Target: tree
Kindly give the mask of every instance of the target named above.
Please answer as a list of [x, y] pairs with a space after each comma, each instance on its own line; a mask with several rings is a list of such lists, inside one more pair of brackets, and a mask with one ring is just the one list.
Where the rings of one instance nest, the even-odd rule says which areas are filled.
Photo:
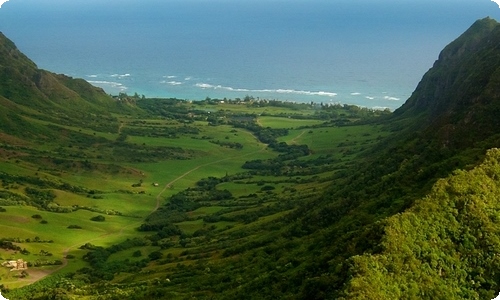
[[152, 261], [157, 260], [161, 258], [162, 258], [163, 255], [164, 254], [159, 251], [155, 251], [151, 253], [148, 256]]

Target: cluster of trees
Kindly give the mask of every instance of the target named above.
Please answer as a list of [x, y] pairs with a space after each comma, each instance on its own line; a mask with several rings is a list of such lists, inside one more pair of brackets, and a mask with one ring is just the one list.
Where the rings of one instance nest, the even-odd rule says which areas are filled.
[[340, 104], [336, 104], [332, 105], [321, 105], [321, 109], [315, 112], [315, 117], [323, 120], [327, 120], [329, 124], [333, 124], [337, 126], [344, 126], [353, 123], [351, 122], [363, 123], [367, 123], [375, 121], [379, 122], [385, 118], [383, 117], [388, 117], [391, 115], [391, 111], [388, 109], [381, 110], [377, 109], [373, 109], [365, 107], [361, 107], [356, 105]]
[[121, 243], [106, 248], [88, 243], [80, 246], [80, 249], [89, 250], [82, 258], [89, 263], [90, 267], [86, 267], [79, 270], [75, 273], [70, 274], [68, 277], [78, 281], [78, 280], [82, 280], [86, 282], [96, 282], [112, 280], [117, 273], [124, 272], [137, 272], [147, 265], [150, 259], [143, 259], [139, 261], [130, 261], [126, 258], [118, 261], [109, 262], [108, 259], [112, 254], [131, 248], [151, 245], [150, 240], [139, 238], [135, 238], [131, 239], [128, 239]]
[[31, 201], [34, 206], [37, 207], [44, 209], [48, 209], [49, 208], [49, 204], [53, 202], [53, 201], [56, 197], [55, 193], [51, 190], [42, 190], [34, 188], [28, 187], [25, 190], [25, 194], [32, 199], [31, 200]]
[[175, 194], [170, 197], [166, 204], [147, 217], [146, 222], [139, 227], [139, 231], [157, 231], [163, 238], [167, 235], [174, 236], [182, 233], [174, 224], [190, 219], [188, 213], [201, 207], [203, 203], [217, 201], [226, 201], [233, 198], [232, 194], [227, 190], [217, 190], [216, 185], [226, 179], [221, 179], [213, 177], [200, 180], [196, 183], [196, 187], [190, 188]]
[[18, 243], [52, 243], [55, 241], [51, 240], [44, 240], [37, 236], [33, 237], [35, 238], [5, 238], [1, 240], [4, 241], [8, 241]]
[[167, 159], [178, 160], [183, 160], [192, 158], [194, 152], [178, 147], [153, 146], [143, 145], [139, 145], [127, 143], [117, 143], [112, 149], [112, 160], [126, 162], [154, 162]]
[[[277, 176], [279, 175], [294, 176], [299, 174], [305, 174], [307, 169], [312, 166], [305, 161], [299, 162], [298, 158], [309, 155], [310, 151], [307, 145], [289, 145], [283, 142], [279, 143], [274, 143], [269, 145], [270, 148], [280, 153], [277, 157], [265, 160], [259, 159], [245, 162], [241, 168], [252, 170], [252, 174], [269, 175], [273, 175]], [[302, 168], [304, 165], [306, 168], [299, 171], [296, 169]]]
[[216, 140], [217, 141], [210, 141], [211, 143], [216, 144], [223, 147], [229, 147], [227, 148], [237, 149], [239, 150], [243, 148], [243, 144], [242, 144], [238, 142], [232, 142]]
[[145, 111], [148, 115], [152, 115], [156, 116], [159, 115], [166, 119], [170, 119], [188, 123], [190, 123], [196, 120], [200, 121], [205, 120], [208, 115], [206, 111], [190, 107], [188, 101], [173, 98], [163, 99], [148, 98], [137, 102], [137, 106]]
[[[17, 205], [25, 203], [28, 199], [26, 196], [6, 190], [1, 190], [0, 193], [0, 205], [8, 206], [11, 205]], [[5, 188], [9, 188], [10, 185], [14, 182], [8, 179], [6, 180], [2, 178], [2, 186]], [[2, 177], [2, 173], [0, 171], [0, 178]]]
[[293, 110], [302, 111], [310, 109], [315, 104], [313, 103], [304, 103], [292, 102], [277, 100], [270, 100], [264, 99], [260, 100], [260, 99], [256, 101], [253, 97], [247, 97], [244, 102], [248, 102], [247, 106], [252, 107], [276, 107], [287, 108]]
[[10, 200], [12, 201], [28, 203], [31, 201], [38, 201], [30, 197], [36, 198], [40, 197], [39, 202], [41, 203], [50, 203], [54, 196], [52, 191], [49, 189], [57, 189], [79, 194], [89, 194], [93, 195], [98, 194], [102, 194], [102, 191], [95, 190], [69, 184], [70, 183], [52, 180], [38, 176], [16, 175], [0, 172], [0, 178], [3, 186], [8, 188], [10, 185], [15, 184], [30, 185], [25, 189], [26, 195], [12, 192], [5, 190], [0, 191], [0, 199]]
[[0, 238], [0, 248], [3, 249], [9, 250], [20, 251], [22, 250], [21, 247], [18, 246], [14, 244], [12, 240], [2, 238], [1, 240]]
[[262, 143], [267, 144], [273, 144], [277, 143], [276, 139], [281, 136], [285, 136], [288, 134], [288, 130], [283, 128], [272, 128], [268, 127], [264, 128], [255, 123], [255, 115], [252, 119], [244, 118], [239, 119], [237, 118], [232, 118], [229, 122], [231, 125], [237, 128], [242, 128], [248, 130], [254, 134]]
[[134, 127], [128, 126], [123, 128], [121, 132], [125, 135], [141, 136], [145, 137], [172, 138], [177, 138], [182, 135], [197, 135], [200, 133], [200, 129], [193, 126], [182, 125], [182, 126], [169, 127], [149, 126]]

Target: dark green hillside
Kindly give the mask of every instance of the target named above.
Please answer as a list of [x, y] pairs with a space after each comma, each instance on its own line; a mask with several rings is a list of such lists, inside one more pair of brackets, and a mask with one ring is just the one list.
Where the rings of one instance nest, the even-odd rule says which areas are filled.
[[381, 251], [376, 254], [366, 254], [350, 258], [349, 281], [345, 295], [346, 299], [490, 299], [497, 297], [500, 283], [500, 263], [497, 257], [500, 246], [500, 202], [498, 198], [500, 191], [500, 150], [494, 149], [488, 153], [484, 163], [470, 171], [457, 171], [451, 176], [437, 182], [428, 196], [418, 201], [411, 209], [382, 221], [378, 226], [383, 226], [384, 236], [380, 245]]

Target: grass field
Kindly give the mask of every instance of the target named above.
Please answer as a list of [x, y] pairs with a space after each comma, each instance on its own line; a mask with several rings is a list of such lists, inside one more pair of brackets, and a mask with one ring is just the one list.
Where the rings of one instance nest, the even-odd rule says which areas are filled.
[[376, 141], [380, 138], [385, 136], [389, 133], [384, 131], [379, 127], [371, 125], [361, 125], [357, 126], [331, 127], [323, 127], [304, 130], [302, 129], [291, 130], [288, 136], [279, 138], [280, 141], [292, 144], [307, 144], [314, 154], [337, 154], [343, 151], [344, 152], [352, 148], [358, 149]]
[[289, 117], [284, 117], [264, 116], [260, 116], [257, 121], [259, 125], [263, 127], [280, 128], [294, 129], [295, 128], [307, 126], [312, 126], [319, 125], [324, 123], [324, 121], [311, 119], [296, 119]]

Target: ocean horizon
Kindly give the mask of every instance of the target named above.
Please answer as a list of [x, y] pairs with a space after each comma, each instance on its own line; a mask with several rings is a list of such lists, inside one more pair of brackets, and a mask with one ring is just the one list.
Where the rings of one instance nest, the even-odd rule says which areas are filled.
[[0, 30], [41, 68], [75, 77], [82, 78], [112, 94], [123, 93], [194, 100], [253, 97], [263, 99], [304, 102], [353, 104], [367, 107], [396, 109], [408, 99], [423, 75], [432, 65], [443, 48], [467, 29], [475, 20], [489, 16], [499, 20], [500, 11], [497, 5], [489, 1], [421, 1], [417, 3], [406, 1], [342, 1], [295, 1], [265, 0], [242, 1], [214, 0], [158, 1], [113, 0], [103, 3], [96, 1], [29, 0], [21, 1], [11, 0], [0, 7]]

